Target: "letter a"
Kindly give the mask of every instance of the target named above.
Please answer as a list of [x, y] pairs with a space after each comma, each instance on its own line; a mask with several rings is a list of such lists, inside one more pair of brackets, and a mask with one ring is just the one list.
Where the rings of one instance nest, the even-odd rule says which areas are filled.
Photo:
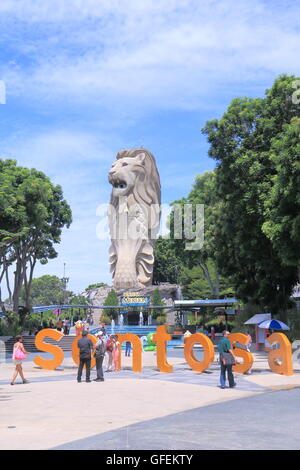
[[[268, 337], [268, 341], [271, 345], [278, 342], [280, 346], [279, 349], [273, 349], [269, 352], [268, 359], [269, 366], [272, 371], [276, 373], [289, 376], [293, 374], [292, 355], [292, 351], [291, 344], [286, 336], [282, 333], [274, 333]], [[282, 363], [278, 365], [277, 359], [281, 359]]]

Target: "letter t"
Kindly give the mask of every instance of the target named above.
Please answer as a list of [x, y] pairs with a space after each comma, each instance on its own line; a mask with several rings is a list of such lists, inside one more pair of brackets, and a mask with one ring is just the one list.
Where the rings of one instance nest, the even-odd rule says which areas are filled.
[[166, 342], [171, 340], [171, 335], [169, 335], [166, 331], [166, 327], [167, 326], [164, 325], [157, 327], [156, 332], [157, 333], [153, 335], [153, 342], [157, 342], [157, 365], [161, 373], [162, 372], [169, 373], [173, 372], [173, 366], [169, 364], [168, 364], [167, 360], [166, 347]]

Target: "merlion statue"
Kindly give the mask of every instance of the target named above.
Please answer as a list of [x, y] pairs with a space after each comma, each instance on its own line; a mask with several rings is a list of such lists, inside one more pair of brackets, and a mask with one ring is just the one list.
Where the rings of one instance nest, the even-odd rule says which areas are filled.
[[109, 182], [113, 186], [108, 214], [111, 239], [112, 243], [109, 252], [109, 260], [114, 286], [117, 289], [148, 286], [152, 284], [154, 257], [154, 246], [160, 223], [161, 188], [159, 175], [153, 155], [145, 149], [126, 150], [118, 152], [109, 174]]

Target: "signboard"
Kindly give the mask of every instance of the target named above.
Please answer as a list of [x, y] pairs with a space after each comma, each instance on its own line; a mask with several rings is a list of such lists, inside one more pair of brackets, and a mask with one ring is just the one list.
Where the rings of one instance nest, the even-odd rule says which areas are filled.
[[144, 296], [141, 294], [137, 292], [128, 292], [124, 294], [124, 295], [121, 299], [121, 305], [124, 306], [148, 306], [150, 302], [150, 297]]

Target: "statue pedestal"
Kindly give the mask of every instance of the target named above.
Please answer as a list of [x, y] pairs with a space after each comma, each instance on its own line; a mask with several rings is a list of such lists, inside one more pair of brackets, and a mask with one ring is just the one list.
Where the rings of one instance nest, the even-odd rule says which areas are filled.
[[[180, 285], [175, 284], [163, 283], [159, 285], [153, 285], [141, 288], [121, 289], [117, 290], [116, 292], [119, 299], [119, 306], [121, 301], [121, 298], [131, 293], [138, 293], [142, 297], [151, 297], [154, 290], [158, 289], [162, 299], [166, 306], [172, 306], [174, 300], [179, 300], [182, 298]], [[98, 306], [103, 305], [108, 293], [114, 288], [110, 286], [104, 286], [92, 290], [88, 292], [88, 298], [91, 305]], [[101, 311], [101, 309], [94, 309], [92, 312], [95, 326], [98, 326], [100, 317], [105, 310]], [[171, 309], [167, 309], [167, 324], [175, 324], [175, 311]], [[143, 314], [148, 310], [145, 308], [136, 306], [139, 316], [140, 309], [143, 309]], [[127, 308], [124, 305], [124, 310]]]

